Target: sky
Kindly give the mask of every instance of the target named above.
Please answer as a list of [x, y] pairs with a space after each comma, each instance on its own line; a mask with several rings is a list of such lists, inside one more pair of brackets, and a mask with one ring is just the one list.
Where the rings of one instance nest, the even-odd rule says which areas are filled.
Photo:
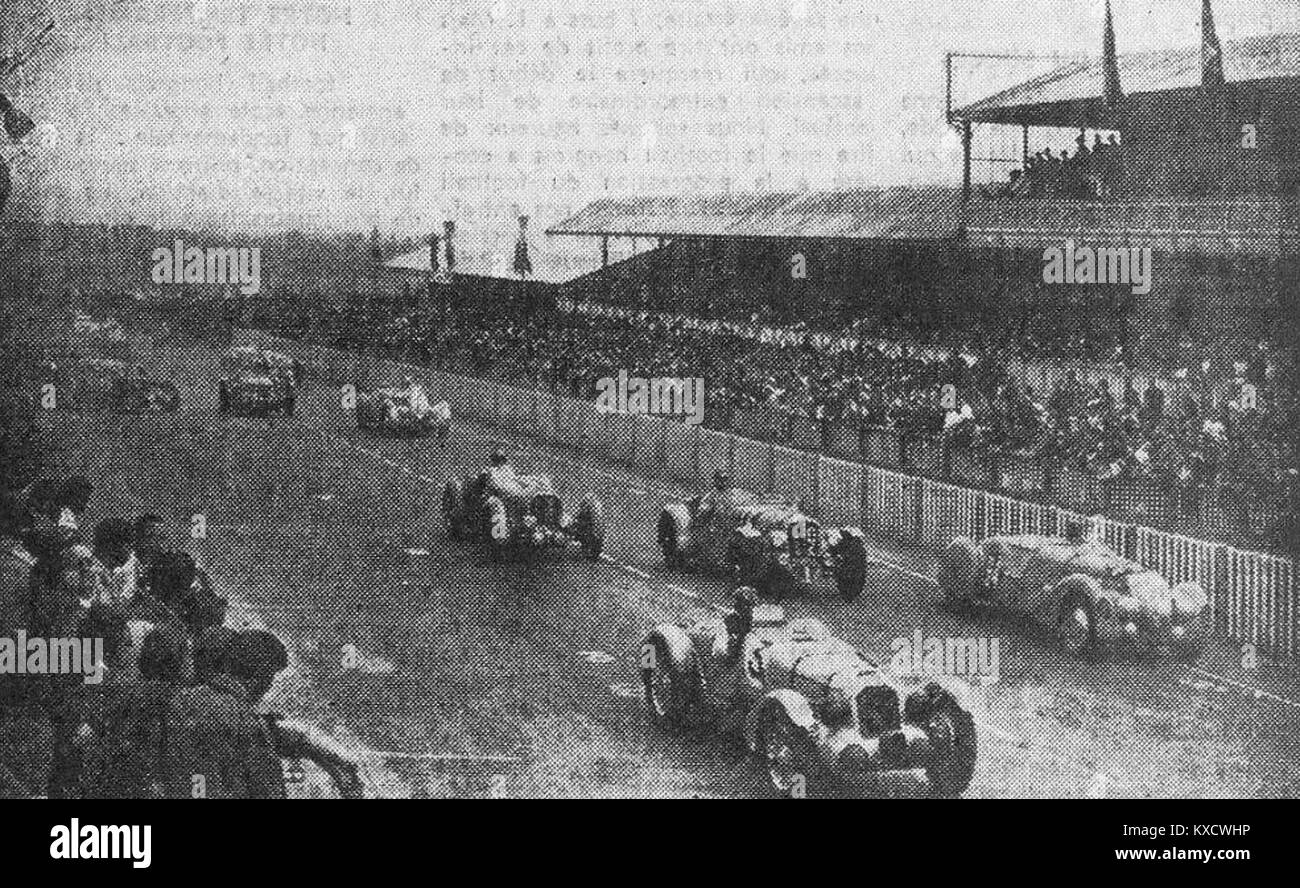
[[[60, 23], [49, 48], [1, 87], [41, 125], [27, 149], [5, 148], [15, 171], [15, 197], [47, 218], [264, 229], [303, 227], [419, 234], [452, 217], [472, 227], [527, 212], [543, 227], [603, 195], [775, 190], [956, 182], [960, 175], [960, 142], [944, 121], [944, 53], [1099, 54], [1104, 4], [1099, 0], [404, 0], [6, 0], [0, 45], [9, 50], [48, 16]], [[1193, 45], [1199, 41], [1200, 0], [1113, 0], [1120, 52]], [[1300, 29], [1300, 0], [1219, 0], [1214, 9], [1221, 39]], [[958, 105], [1049, 68], [1051, 59], [956, 64]]]

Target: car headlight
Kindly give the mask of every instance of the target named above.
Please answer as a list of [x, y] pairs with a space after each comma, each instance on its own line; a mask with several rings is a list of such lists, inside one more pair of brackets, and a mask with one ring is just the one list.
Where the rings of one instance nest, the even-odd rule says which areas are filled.
[[1193, 617], [1201, 613], [1208, 605], [1208, 597], [1200, 585], [1195, 583], [1184, 583], [1177, 586], [1173, 591], [1173, 603], [1178, 612]]

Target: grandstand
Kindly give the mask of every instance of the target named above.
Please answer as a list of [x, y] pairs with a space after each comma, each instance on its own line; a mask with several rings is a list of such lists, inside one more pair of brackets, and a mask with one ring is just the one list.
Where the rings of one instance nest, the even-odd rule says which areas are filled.
[[[1029, 399], [1045, 405], [1083, 380], [1094, 405], [1097, 382], [1121, 408], [1075, 417], [1085, 425], [1110, 423], [1100, 413], [1124, 415], [1110, 441], [1092, 448], [1116, 458], [1105, 468], [1088, 467], [1088, 483], [1034, 482], [1027, 487], [1052, 502], [1124, 513], [1196, 534], [1222, 534], [1222, 509], [1237, 510], [1230, 524], [1257, 525], [1277, 516], [1258, 484], [1294, 488], [1294, 448], [1277, 442], [1296, 419], [1295, 308], [1300, 276], [1300, 34], [1269, 35], [1219, 45], [1207, 2], [1202, 46], [1183, 50], [1119, 55], [1109, 14], [1101, 57], [1068, 63], [947, 111], [965, 146], [961, 180], [944, 187], [669, 196], [629, 196], [600, 199], [548, 229], [549, 235], [594, 240], [593, 255], [607, 254], [611, 241], [648, 238], [661, 248], [601, 274], [595, 294], [609, 317], [759, 322], [759, 328], [819, 331], [899, 344], [911, 354], [996, 356], [1016, 384], [998, 383], [993, 413], [1014, 413]], [[1047, 282], [1044, 251], [1067, 245], [1151, 252], [1151, 287], [1143, 293], [1130, 282]], [[1163, 437], [1214, 468], [1192, 507], [1176, 482], [1127, 481], [1149, 475], [1151, 442]], [[1021, 163], [1003, 181], [975, 184], [972, 151], [978, 133], [1009, 127], [1020, 131]], [[967, 461], [949, 440], [939, 476], [1005, 491], [1006, 473], [985, 450], [974, 471], [959, 479], [950, 466]], [[860, 414], [831, 414], [815, 392], [807, 405], [761, 404], [756, 407], [861, 423]], [[866, 431], [842, 452], [884, 465], [900, 465], [869, 456]], [[1220, 425], [1227, 427], [1237, 456], [1213, 456]], [[1061, 134], [1078, 135], [1074, 152], [1054, 154], [1034, 146], [1060, 143]], [[786, 352], [790, 380], [809, 373], [798, 352]], [[853, 362], [836, 359], [820, 368], [831, 377], [854, 371]], [[1172, 472], [1184, 481], [1198, 472], [1179, 457]], [[1022, 452], [1010, 474], [1037, 471]], [[921, 470], [904, 443], [901, 467]], [[792, 426], [764, 420], [778, 439]], [[1138, 405], [1156, 405], [1149, 429]], [[823, 427], [823, 450], [840, 433]], [[1189, 511], [1201, 511], [1196, 523], [1179, 522]], [[1099, 478], [1109, 487], [1081, 494]], [[933, 384], [932, 367], [917, 372]]]
[[[1208, 9], [1203, 47], [1117, 56], [1108, 15], [1104, 56], [1070, 63], [948, 112], [950, 123], [964, 135], [963, 181], [946, 188], [602, 199], [548, 229], [550, 234], [600, 239], [655, 238], [669, 241], [650, 277], [660, 284], [632, 288], [641, 301], [708, 313], [769, 309], [779, 317], [836, 326], [878, 314], [913, 313], [922, 328], [980, 329], [981, 318], [1022, 319], [1027, 330], [1053, 319], [1085, 336], [1107, 317], [1121, 316], [1118, 329], [1083, 358], [1122, 356], [1130, 369], [1171, 371], [1188, 364], [1187, 345], [1225, 361], [1239, 360], [1261, 339], [1285, 340], [1300, 251], [1300, 34], [1282, 34], [1218, 44]], [[1154, 262], [1152, 291], [1136, 298], [1129, 287], [1091, 284], [1052, 286], [1042, 280], [1042, 251], [1070, 240], [1096, 248], [1150, 248]], [[972, 182], [972, 149], [977, 129], [1017, 127], [1022, 135], [1022, 166], [998, 188], [976, 188]], [[1080, 151], [1046, 162], [1032, 147], [1043, 130], [1078, 132]], [[805, 275], [792, 274], [792, 262], [801, 260]], [[1220, 323], [1226, 309], [1241, 323]]]

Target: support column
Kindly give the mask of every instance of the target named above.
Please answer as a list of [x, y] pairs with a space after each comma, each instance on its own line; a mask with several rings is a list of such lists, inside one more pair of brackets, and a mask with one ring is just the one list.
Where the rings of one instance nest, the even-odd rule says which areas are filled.
[[609, 301], [611, 286], [608, 273], [609, 261], [609, 236], [603, 236], [601, 244], [601, 258], [602, 266], [601, 281], [602, 295], [605, 301]]
[[972, 182], [971, 177], [972, 125], [969, 120], [963, 120], [962, 126], [963, 174], [962, 199], [963, 203], [969, 202]]

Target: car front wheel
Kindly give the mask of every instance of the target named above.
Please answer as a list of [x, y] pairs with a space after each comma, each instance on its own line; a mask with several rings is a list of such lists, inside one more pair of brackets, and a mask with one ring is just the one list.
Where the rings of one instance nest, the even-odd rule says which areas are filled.
[[1096, 626], [1093, 610], [1088, 601], [1081, 596], [1075, 595], [1068, 598], [1063, 602], [1058, 616], [1057, 629], [1062, 645], [1066, 652], [1074, 656], [1087, 656], [1094, 651], [1096, 643]]
[[934, 797], [951, 798], [958, 796], [968, 788], [974, 773], [978, 742], [973, 716], [948, 693], [940, 688], [933, 687], [908, 700], [906, 717], [908, 721], [924, 730], [929, 739], [932, 758], [926, 769], [930, 795]]
[[486, 541], [493, 560], [505, 560], [511, 533], [508, 514], [504, 503], [499, 497], [491, 496], [485, 502], [483, 512], [483, 537]]
[[867, 557], [865, 543], [858, 537], [847, 533], [839, 543], [834, 560], [834, 578], [837, 590], [844, 601], [853, 601], [861, 595], [865, 586]]
[[794, 798], [806, 797], [809, 793], [815, 761], [809, 737], [791, 721], [788, 715], [778, 707], [774, 706], [765, 711], [760, 724], [759, 751], [763, 757], [769, 785], [773, 792], [781, 797]]
[[695, 683], [686, 663], [676, 662], [664, 641], [657, 639], [653, 642], [653, 663], [642, 669], [642, 677], [647, 707], [652, 721], [661, 729], [671, 732], [682, 731], [690, 725], [692, 709], [695, 701]]
[[441, 508], [449, 538], [453, 540], [460, 540], [464, 535], [464, 530], [460, 516], [461, 505], [463, 496], [462, 487], [458, 481], [449, 481], [444, 488], [442, 499]]

